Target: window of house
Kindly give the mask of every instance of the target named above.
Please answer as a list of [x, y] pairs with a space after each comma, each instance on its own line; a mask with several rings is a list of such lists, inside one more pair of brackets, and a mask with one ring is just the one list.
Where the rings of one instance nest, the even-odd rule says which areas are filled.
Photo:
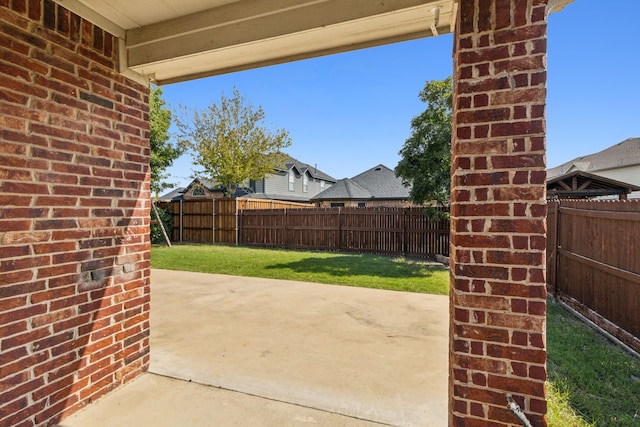
[[289, 171], [288, 176], [288, 187], [289, 191], [294, 191], [295, 189], [295, 178], [294, 173], [293, 171]]
[[356, 205], [360, 208], [362, 208], [366, 207], [366, 202], [358, 202], [358, 205]]
[[193, 197], [204, 197], [205, 195], [204, 188], [200, 187], [197, 187], [193, 189], [191, 193]]
[[308, 178], [308, 176], [305, 174], [303, 177], [303, 192], [308, 192], [309, 183]]
[[325, 182], [324, 180], [320, 180], [320, 189], [321, 191], [325, 189]]
[[344, 207], [344, 202], [333, 202], [329, 205], [332, 207]]

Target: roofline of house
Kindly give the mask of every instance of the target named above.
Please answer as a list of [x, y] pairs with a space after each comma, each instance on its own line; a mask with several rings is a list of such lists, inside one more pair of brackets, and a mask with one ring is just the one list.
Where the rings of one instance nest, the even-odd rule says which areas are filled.
[[596, 174], [579, 170], [577, 170], [561, 175], [555, 176], [552, 178], [547, 180], [547, 185], [556, 183], [557, 182], [576, 175], [580, 175], [584, 177], [599, 181], [615, 186], [622, 187], [630, 191], [640, 191], [640, 186], [636, 186], [636, 185], [606, 177]]
[[346, 200], [353, 201], [359, 201], [382, 200], [408, 200], [408, 197], [377, 197], [372, 197], [364, 198], [354, 197], [348, 198], [344, 197], [326, 198], [312, 198], [309, 200], [316, 201], [342, 201]]

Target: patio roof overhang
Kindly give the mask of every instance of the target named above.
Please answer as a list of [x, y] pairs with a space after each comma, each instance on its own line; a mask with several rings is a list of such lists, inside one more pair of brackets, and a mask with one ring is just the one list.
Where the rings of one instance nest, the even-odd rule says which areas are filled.
[[[177, 2], [166, 0], [54, 0], [66, 8], [94, 23], [120, 39], [120, 71], [132, 78], [166, 84], [380, 45], [453, 32], [458, 0], [184, 0]], [[573, 0], [558, 0], [550, 2], [554, 11], [561, 9]]]

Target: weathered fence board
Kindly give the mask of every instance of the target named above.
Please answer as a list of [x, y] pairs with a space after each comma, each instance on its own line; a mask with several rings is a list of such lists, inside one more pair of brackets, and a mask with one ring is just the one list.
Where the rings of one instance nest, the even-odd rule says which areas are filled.
[[[283, 218], [283, 226], [284, 230], [282, 247], [294, 249], [317, 250], [337, 250], [336, 238], [339, 225], [337, 221], [336, 209], [303, 209], [301, 210], [279, 210]], [[253, 239], [247, 234], [241, 244], [255, 244]], [[249, 211], [249, 215], [259, 211]], [[241, 223], [241, 227], [245, 224]]]
[[[618, 201], [592, 201], [565, 200], [549, 203], [547, 254], [548, 290], [561, 299], [568, 300], [573, 307], [640, 352], [640, 257], [637, 252], [640, 245], [640, 200]], [[591, 318], [596, 314], [603, 318]]]
[[430, 249], [434, 254], [438, 254], [449, 255], [449, 221], [434, 221], [425, 216], [421, 209], [413, 209], [406, 212], [405, 239], [405, 253], [409, 256], [417, 256], [424, 251], [425, 247]]
[[391, 255], [399, 255], [420, 258], [431, 258], [438, 254], [449, 255], [449, 221], [433, 221], [425, 216], [423, 208], [318, 208], [305, 204], [256, 199], [208, 199], [157, 204], [165, 208], [169, 208], [173, 214], [173, 229], [170, 233], [173, 242], [237, 244], [295, 249], [337, 251]]
[[548, 203], [547, 216], [547, 237], [546, 260], [547, 286], [548, 292], [554, 295], [557, 293], [556, 279], [557, 275], [557, 241], [558, 237], [557, 234], [558, 226], [557, 228], [558, 218], [559, 202], [553, 201]]
[[432, 221], [425, 217], [423, 208], [317, 208], [315, 209], [303, 209], [255, 210], [241, 211], [240, 228], [240, 243], [246, 245], [300, 249], [336, 251], [431, 258], [438, 254], [449, 255], [449, 221]]
[[170, 209], [173, 215], [173, 229], [171, 233], [171, 240], [175, 242], [236, 244], [238, 240], [238, 231], [237, 222], [240, 211], [250, 209], [281, 208], [295, 208], [314, 207], [310, 204], [270, 200], [243, 198], [237, 199], [212, 199], [194, 200], [166, 203], [158, 203], [158, 206]]

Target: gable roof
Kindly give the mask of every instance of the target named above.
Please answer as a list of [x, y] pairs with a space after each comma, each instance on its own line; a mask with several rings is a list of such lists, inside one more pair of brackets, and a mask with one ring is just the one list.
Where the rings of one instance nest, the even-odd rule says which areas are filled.
[[409, 189], [402, 184], [402, 180], [396, 176], [394, 171], [383, 165], [380, 164], [352, 178], [346, 178], [339, 181], [329, 188], [311, 198], [312, 201], [329, 200], [344, 200], [348, 199], [355, 200], [386, 199], [407, 199], [409, 196]]
[[188, 193], [192, 188], [200, 186], [210, 192], [219, 191], [224, 191], [224, 187], [217, 182], [212, 180], [201, 178], [194, 178], [187, 186], [187, 187], [183, 189], [182, 193]]
[[606, 149], [596, 153], [579, 157], [572, 160], [561, 165], [547, 170], [548, 179], [562, 175], [575, 170], [591, 173], [611, 169], [632, 166], [640, 164], [640, 138], [629, 138]]
[[578, 170], [575, 170], [569, 173], [547, 180], [547, 193], [548, 197], [556, 197], [585, 198], [616, 195], [625, 195], [629, 194], [633, 191], [640, 191], [640, 187], [634, 185]]
[[163, 195], [158, 198], [159, 201], [168, 202], [166, 201], [181, 200], [183, 197], [183, 195], [186, 190], [186, 187], [179, 187]]
[[[188, 193], [193, 187], [201, 186], [209, 192], [224, 192], [226, 188], [215, 181], [201, 178], [195, 178], [189, 183], [187, 187], [179, 187], [164, 195], [159, 197], [159, 201], [178, 201], [184, 199], [184, 194]], [[249, 192], [246, 187], [240, 186], [235, 188], [232, 197], [241, 197], [247, 195]]]
[[354, 182], [349, 178], [345, 178], [340, 180], [330, 187], [310, 199], [313, 200], [341, 200], [345, 199], [362, 200], [366, 200], [372, 198], [371, 192]]
[[[175, 201], [182, 200], [185, 193], [187, 193], [195, 186], [200, 185], [210, 192], [225, 190], [224, 186], [217, 182], [212, 180], [200, 178], [195, 178], [189, 183], [187, 187], [179, 187], [160, 197], [159, 200], [166, 201]], [[334, 184], [336, 179], [312, 166], [289, 156], [282, 167], [273, 172], [285, 172], [294, 169], [302, 175], [307, 173], [313, 178], [325, 181]], [[242, 186], [235, 187], [233, 197], [241, 197], [249, 195], [256, 198], [262, 198], [283, 199], [282, 195], [266, 195], [262, 193], [252, 193], [249, 189]], [[287, 200], [309, 202], [308, 196], [291, 195], [287, 195]]]
[[200, 185], [209, 191], [213, 191], [217, 190], [222, 191], [224, 187], [217, 182], [212, 180], [199, 178], [195, 178], [187, 187], [185, 191], [186, 193], [190, 189], [195, 186]]
[[335, 183], [337, 180], [331, 176], [321, 171], [316, 167], [302, 162], [290, 156], [285, 162], [283, 170], [287, 171], [292, 169], [296, 169], [301, 175], [308, 173], [313, 178], [326, 181], [328, 182]]
[[409, 188], [404, 186], [401, 178], [397, 177], [394, 171], [382, 164], [380, 164], [352, 178], [353, 181], [370, 191], [374, 198], [408, 198], [410, 192]]

